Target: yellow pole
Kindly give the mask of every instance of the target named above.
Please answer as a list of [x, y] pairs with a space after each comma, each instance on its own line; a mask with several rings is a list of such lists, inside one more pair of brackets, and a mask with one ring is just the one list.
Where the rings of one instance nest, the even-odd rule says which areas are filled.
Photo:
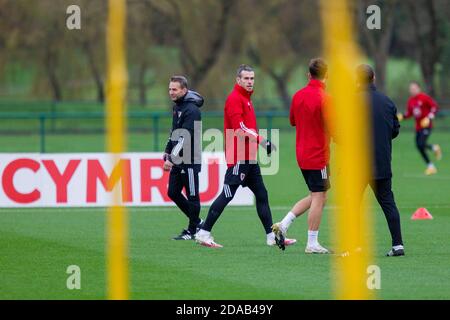
[[[107, 109], [106, 113], [107, 137], [107, 148], [111, 156], [114, 164], [120, 159], [120, 155], [126, 148], [126, 102], [127, 76], [125, 46], [126, 10], [126, 4], [125, 0], [109, 0], [109, 11], [107, 27], [107, 59], [108, 67], [107, 90]], [[127, 231], [127, 211], [121, 204], [121, 192], [115, 188], [112, 206], [108, 209], [107, 230], [107, 261], [108, 275], [107, 279], [108, 285], [108, 298], [114, 300], [125, 300], [129, 298], [128, 261], [127, 240], [128, 236]]]
[[[334, 233], [336, 249], [338, 253], [349, 251], [351, 256], [345, 257], [336, 257], [334, 261], [335, 271], [335, 298], [340, 299], [369, 299], [373, 296], [367, 286], [367, 271], [372, 251], [369, 236], [369, 215], [368, 206], [363, 202], [361, 208], [362, 190], [369, 178], [371, 157], [369, 153], [369, 147], [371, 142], [369, 125], [367, 104], [356, 91], [355, 74], [356, 66], [362, 60], [353, 34], [354, 27], [352, 23], [354, 17], [349, 13], [348, 0], [336, 0], [330, 1], [322, 0], [321, 6], [325, 54], [330, 66], [329, 79], [329, 92], [332, 96], [331, 125], [337, 135], [337, 142], [336, 151], [333, 156], [334, 172], [334, 188], [336, 207], [333, 216], [335, 224]], [[362, 249], [360, 254], [358, 248]]]

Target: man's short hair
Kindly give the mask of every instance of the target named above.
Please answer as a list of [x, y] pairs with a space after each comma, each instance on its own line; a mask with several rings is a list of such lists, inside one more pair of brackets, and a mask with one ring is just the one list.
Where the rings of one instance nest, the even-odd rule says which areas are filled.
[[243, 64], [238, 67], [236, 75], [240, 78], [242, 76], [242, 72], [245, 71], [250, 72], [254, 72], [254, 70], [251, 66], [244, 64]]
[[320, 58], [315, 58], [310, 61], [309, 68], [309, 72], [312, 78], [315, 79], [323, 80], [325, 77], [328, 71], [328, 66], [324, 59]]
[[375, 73], [373, 69], [370, 65], [364, 64], [358, 66], [356, 71], [357, 77], [357, 81], [362, 84], [372, 84], [374, 81], [375, 77]]
[[188, 81], [186, 77], [182, 76], [173, 76], [170, 78], [170, 82], [175, 82], [179, 83], [181, 88], [183, 89], [188, 88]]

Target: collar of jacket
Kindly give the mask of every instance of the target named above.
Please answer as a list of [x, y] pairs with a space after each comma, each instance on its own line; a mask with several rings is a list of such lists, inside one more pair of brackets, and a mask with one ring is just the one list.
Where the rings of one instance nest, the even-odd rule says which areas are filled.
[[359, 91], [376, 91], [377, 89], [374, 83], [371, 83], [371, 84], [364, 86], [360, 86], [358, 90]]
[[254, 91], [248, 92], [250, 91], [248, 91], [244, 88], [237, 84], [235, 84], [234, 90], [236, 91], [243, 96], [248, 97], [246, 98], [250, 98], [252, 95]]
[[308, 84], [308, 86], [316, 87], [320, 87], [320, 88], [324, 89], [326, 88], [326, 84], [323, 82], [319, 80], [315, 79], [311, 79]]
[[186, 96], [189, 92], [189, 90], [185, 95], [176, 100], [175, 103], [177, 106], [181, 106], [183, 103]]

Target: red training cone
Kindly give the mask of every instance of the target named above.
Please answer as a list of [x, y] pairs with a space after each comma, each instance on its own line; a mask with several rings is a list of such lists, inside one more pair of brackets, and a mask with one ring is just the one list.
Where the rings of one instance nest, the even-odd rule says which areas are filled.
[[413, 215], [411, 219], [414, 220], [429, 220], [433, 219], [433, 217], [430, 213], [426, 208], [419, 208]]

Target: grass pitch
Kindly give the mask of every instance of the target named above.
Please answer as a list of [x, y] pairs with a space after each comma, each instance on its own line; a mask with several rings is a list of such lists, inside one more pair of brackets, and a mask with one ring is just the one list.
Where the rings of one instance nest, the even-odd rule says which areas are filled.
[[[198, 246], [193, 242], [175, 242], [169, 239], [186, 226], [185, 216], [173, 208], [148, 208], [130, 209], [129, 230], [129, 256], [132, 299], [332, 299], [333, 271], [332, 256], [308, 256], [303, 253], [306, 240], [306, 218], [302, 217], [293, 224], [289, 235], [298, 239], [298, 244], [283, 251], [265, 246], [265, 236], [254, 207], [231, 207], [226, 209], [213, 231], [216, 240], [225, 246], [220, 250], [212, 250]], [[105, 209], [0, 209], [0, 299], [102, 299], [106, 297], [105, 228]], [[412, 127], [402, 128], [401, 136], [394, 142], [394, 190], [400, 211], [407, 256], [399, 258], [383, 257], [390, 247], [390, 238], [384, 216], [373, 200], [373, 226], [375, 253], [372, 263], [381, 267], [381, 290], [377, 290], [377, 297], [383, 299], [450, 299], [450, 152], [450, 133], [439, 129], [432, 136], [432, 142], [440, 143], [444, 151], [444, 160], [438, 163], [439, 175], [426, 178], [423, 173], [425, 168], [415, 148]], [[278, 175], [265, 177], [275, 222], [280, 220], [297, 200], [308, 193], [295, 161], [293, 132], [283, 132], [281, 138], [281, 167]], [[62, 152], [103, 151], [103, 137], [56, 136], [49, 138], [50, 149]], [[2, 136], [3, 152], [34, 150], [37, 138]], [[81, 290], [67, 290], [66, 285], [68, 265], [78, 265], [81, 269]], [[329, 222], [330, 210], [326, 210], [320, 234], [321, 243], [330, 247], [333, 230]], [[427, 207], [435, 219], [428, 221], [411, 221], [411, 214], [419, 207]], [[147, 150], [149, 136], [132, 135], [131, 151]], [[201, 214], [204, 218], [209, 208], [203, 207]]]

